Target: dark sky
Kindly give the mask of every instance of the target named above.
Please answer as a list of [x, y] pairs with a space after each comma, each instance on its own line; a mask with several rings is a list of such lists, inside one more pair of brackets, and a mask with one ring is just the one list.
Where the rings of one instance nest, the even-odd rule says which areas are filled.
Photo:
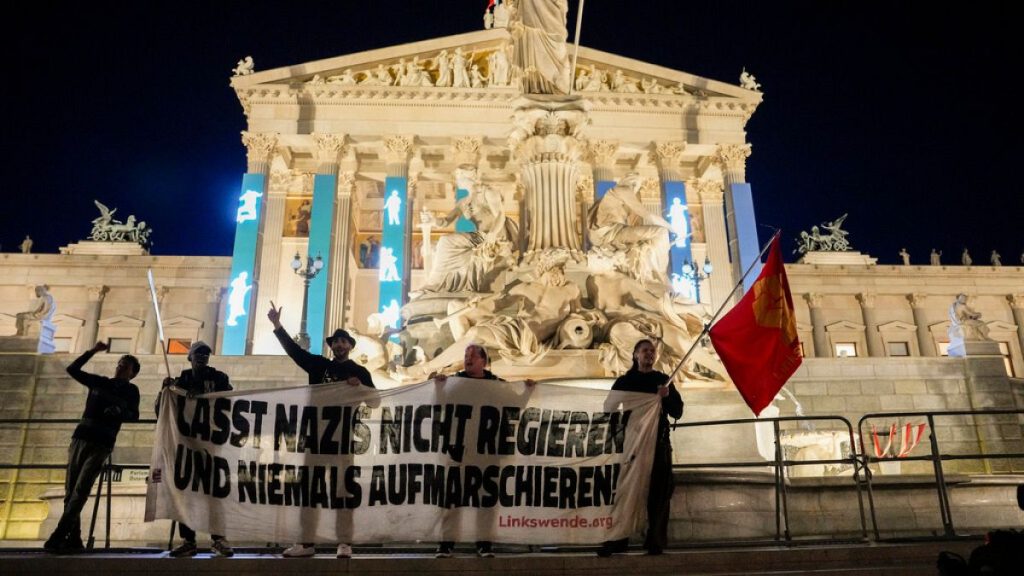
[[[855, 248], [893, 264], [901, 246], [907, 246], [915, 262], [924, 261], [931, 246], [944, 250], [944, 262], [957, 261], [964, 246], [981, 263], [995, 247], [1008, 265], [1017, 261], [1024, 247], [1020, 165], [1024, 162], [1018, 60], [1024, 49], [1013, 6], [957, 5], [956, 11], [925, 2], [737, 2], [589, 1], [585, 8], [582, 45], [735, 84], [744, 65], [763, 85], [765, 100], [747, 126], [754, 153], [747, 163], [759, 223], [783, 229], [787, 254], [798, 232], [849, 211], [846, 227]], [[23, 3], [5, 18], [3, 193], [0, 236], [3, 251], [13, 251], [26, 233], [34, 237], [36, 252], [48, 252], [86, 237], [97, 212], [93, 198], [118, 209], [118, 219], [134, 214], [154, 227], [154, 254], [230, 255], [234, 210], [245, 159], [238, 132], [245, 128], [243, 113], [228, 83], [231, 68], [247, 53], [254, 56], [257, 71], [360, 51], [480, 29], [484, 0], [362, 2], [345, 0], [309, 2], [152, 0], [147, 2]], [[570, 2], [570, 29], [574, 28], [576, 0]]]

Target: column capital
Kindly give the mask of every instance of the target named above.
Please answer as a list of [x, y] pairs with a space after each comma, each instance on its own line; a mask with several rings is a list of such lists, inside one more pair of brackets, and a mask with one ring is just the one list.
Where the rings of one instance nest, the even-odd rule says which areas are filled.
[[614, 166], [615, 161], [619, 147], [619, 142], [611, 140], [589, 140], [587, 147], [588, 158], [595, 168], [604, 168], [609, 169]]
[[87, 292], [87, 297], [89, 302], [101, 302], [109, 291], [109, 287], [104, 285], [90, 285], [86, 286]]
[[723, 201], [723, 186], [721, 182], [716, 180], [699, 179], [693, 179], [687, 182], [687, 186], [696, 191], [699, 196], [702, 203], [713, 204], [721, 204]]
[[453, 151], [456, 166], [467, 165], [477, 165], [481, 149], [483, 145], [483, 138], [476, 136], [462, 136], [453, 138], [451, 144]]
[[869, 292], [863, 292], [856, 294], [856, 298], [860, 304], [862, 308], [869, 309], [874, 308], [875, 304], [876, 294]]
[[408, 165], [413, 144], [414, 136], [408, 135], [389, 135], [383, 137], [382, 144], [382, 149], [388, 176], [399, 176], [403, 177], [407, 176], [408, 170]]
[[713, 159], [724, 171], [741, 170], [745, 168], [746, 159], [752, 154], [752, 148], [750, 144], [729, 144], [727, 145], [719, 145], [716, 149]]
[[1010, 304], [1011, 308], [1024, 310], [1024, 293], [1007, 294], [1006, 298]]
[[355, 185], [355, 173], [353, 172], [346, 171], [338, 173], [337, 188], [338, 196], [342, 198], [351, 198]]
[[804, 293], [803, 297], [807, 303], [810, 308], [815, 309], [820, 308], [823, 299], [823, 295], [819, 293]]
[[322, 174], [336, 174], [341, 157], [345, 150], [346, 134], [322, 133], [313, 133], [312, 136], [315, 146], [315, 152], [318, 165], [318, 172]]
[[215, 304], [219, 303], [225, 291], [224, 287], [207, 287], [203, 289], [205, 300], [208, 304]]
[[686, 143], [681, 141], [654, 142], [654, 156], [659, 168], [662, 181], [681, 181], [680, 165], [683, 153], [686, 147]]
[[922, 308], [924, 305], [924, 303], [928, 296], [926, 293], [911, 293], [906, 295], [907, 300], [911, 304], [912, 308]]
[[257, 133], [246, 131], [241, 131], [241, 140], [247, 151], [247, 161], [248, 165], [247, 170], [250, 173], [262, 173], [268, 170], [275, 149], [276, 149], [278, 136], [274, 133]]

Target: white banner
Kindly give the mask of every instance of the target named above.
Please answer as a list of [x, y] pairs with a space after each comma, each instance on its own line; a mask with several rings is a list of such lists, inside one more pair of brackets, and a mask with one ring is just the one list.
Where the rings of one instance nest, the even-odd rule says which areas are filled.
[[660, 405], [658, 395], [616, 392], [542, 384], [450, 378], [442, 385], [429, 382], [382, 391], [340, 383], [274, 390], [219, 393], [189, 399], [173, 388], [163, 392], [147, 492], [146, 521], [169, 517], [196, 529], [238, 540], [282, 542], [363, 543], [490, 540], [496, 542], [532, 544], [590, 544], [629, 536], [644, 518]]

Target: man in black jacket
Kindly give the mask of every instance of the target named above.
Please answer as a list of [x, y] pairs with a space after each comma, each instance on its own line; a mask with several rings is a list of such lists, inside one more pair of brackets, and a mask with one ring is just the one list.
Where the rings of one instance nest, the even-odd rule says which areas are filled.
[[[210, 346], [201, 340], [191, 344], [187, 357], [192, 367], [183, 371], [177, 379], [167, 377], [163, 382], [163, 387], [175, 386], [185, 391], [189, 397], [201, 394], [230, 391], [233, 389], [226, 374], [209, 366], [209, 361], [212, 350]], [[183, 522], [179, 522], [178, 527], [183, 543], [170, 552], [170, 557], [192, 557], [198, 553], [195, 531]], [[234, 551], [223, 535], [211, 535], [213, 542], [210, 548], [214, 555], [221, 557], [230, 557], [234, 555]], [[154, 410], [159, 417], [159, 403], [162, 395], [158, 395]]]
[[[283, 308], [279, 308], [272, 302], [267, 315], [274, 327], [274, 334], [290, 358], [308, 374], [308, 383], [312, 385], [339, 382], [345, 382], [352, 386], [364, 385], [374, 389], [370, 372], [347, 357], [356, 344], [355, 340], [346, 330], [338, 329], [325, 340], [332, 351], [333, 358], [329, 359], [317, 354], [313, 354], [299, 346], [281, 325], [280, 319]], [[283, 557], [309, 557], [315, 555], [315, 547], [313, 543], [297, 543], [283, 551]], [[346, 543], [338, 543], [336, 558], [349, 558], [353, 555], [351, 546]]]
[[95, 481], [114, 447], [122, 422], [136, 421], [139, 417], [139, 389], [129, 381], [139, 373], [140, 365], [135, 356], [125, 355], [118, 361], [113, 378], [87, 373], [81, 369], [95, 354], [109, 348], [105, 342], [98, 342], [66, 368], [69, 376], [89, 389], [82, 417], [73, 434], [66, 471], [64, 509], [57, 526], [43, 546], [48, 552], [75, 553], [84, 549], [81, 538], [80, 515]]

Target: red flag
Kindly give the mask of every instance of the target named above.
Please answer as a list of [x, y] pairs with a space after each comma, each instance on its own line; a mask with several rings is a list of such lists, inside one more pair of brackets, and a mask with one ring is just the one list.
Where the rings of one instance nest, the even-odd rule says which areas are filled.
[[495, 0], [489, 0], [489, 2], [486, 8], [485, 7], [485, 12], [493, 7], [495, 3]]
[[769, 405], [785, 383], [801, 364], [802, 360], [796, 325], [793, 303], [779, 247], [779, 235], [772, 239], [767, 260], [757, 280], [736, 306], [720, 319], [709, 332], [714, 347], [746, 403], [756, 415]]

